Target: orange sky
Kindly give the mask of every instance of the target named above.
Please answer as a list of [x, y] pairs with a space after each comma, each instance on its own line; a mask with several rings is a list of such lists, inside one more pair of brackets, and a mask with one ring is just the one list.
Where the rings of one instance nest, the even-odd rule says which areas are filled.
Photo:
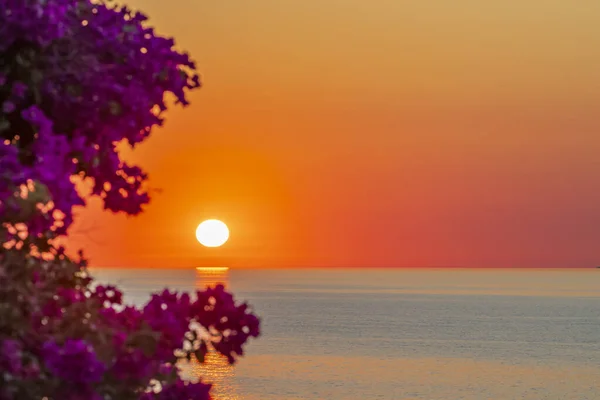
[[[128, 157], [141, 163], [150, 173], [152, 186], [161, 189], [144, 215], [134, 218], [108, 215], [95, 205], [82, 212], [72, 232], [74, 245], [85, 247], [95, 266], [172, 267], [225, 264], [232, 266], [519, 266], [594, 266], [600, 262], [600, 1], [581, 0], [575, 3], [558, 0], [301, 0], [258, 0], [194, 1], [135, 0], [161, 32], [175, 37], [181, 47], [191, 52], [204, 76], [204, 87], [192, 95], [190, 108], [170, 110], [166, 126]], [[204, 249], [194, 240], [196, 224], [209, 217], [222, 219], [231, 227], [231, 241], [221, 249]]]

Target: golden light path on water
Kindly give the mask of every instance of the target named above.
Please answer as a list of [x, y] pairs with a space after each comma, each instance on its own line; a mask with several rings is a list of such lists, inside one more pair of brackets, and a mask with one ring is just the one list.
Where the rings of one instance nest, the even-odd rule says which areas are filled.
[[[242, 400], [242, 398], [238, 393], [238, 388], [234, 381], [234, 367], [229, 364], [226, 358], [213, 352], [209, 352], [203, 364], [194, 359], [190, 362], [185, 362], [180, 365], [181, 371], [184, 378], [194, 381], [201, 377], [204, 382], [213, 384], [212, 394], [215, 400]], [[214, 286], [218, 284], [223, 284], [226, 288], [228, 285], [228, 267], [209, 267], [207, 268], [197, 268], [195, 285], [196, 289], [203, 289], [209, 286]]]

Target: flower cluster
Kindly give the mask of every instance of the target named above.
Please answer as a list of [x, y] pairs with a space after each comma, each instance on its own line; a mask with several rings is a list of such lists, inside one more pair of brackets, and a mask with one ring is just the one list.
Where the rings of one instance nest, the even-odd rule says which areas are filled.
[[[167, 95], [182, 105], [187, 105], [187, 91], [201, 86], [194, 65], [187, 54], [174, 50], [174, 40], [158, 36], [148, 24], [144, 15], [105, 0], [0, 0], [0, 316], [0, 400], [23, 399], [122, 399], [127, 400], [210, 399], [210, 385], [204, 382], [190, 383], [179, 379], [177, 361], [194, 357], [201, 362], [208, 351], [218, 351], [232, 363], [243, 354], [243, 344], [260, 334], [259, 320], [245, 304], [238, 304], [221, 285], [192, 295], [166, 290], [153, 296], [143, 308], [123, 305], [123, 296], [117, 287], [96, 284], [89, 274], [82, 252], [77, 258], [68, 256], [56, 239], [67, 234], [75, 207], [84, 205], [87, 196], [100, 196], [107, 210], [136, 215], [149, 200], [145, 183], [147, 176], [139, 167], [122, 162], [118, 150], [124, 144], [132, 147], [146, 139], [154, 127], [163, 123]], [[91, 187], [87, 194], [80, 187]]]
[[105, 365], [97, 359], [96, 355], [91, 345], [82, 340], [67, 339], [62, 345], [57, 344], [53, 339], [45, 343], [42, 348], [42, 355], [45, 364], [49, 372], [58, 378], [70, 381], [80, 391], [89, 391], [89, 385], [99, 382], [102, 378], [105, 370]]
[[18, 341], [8, 339], [1, 342], [0, 345], [0, 369], [6, 373], [15, 375], [20, 373], [22, 368], [21, 351], [21, 347]]
[[[202, 382], [191, 384], [183, 382], [178, 376], [177, 364], [179, 360], [195, 358], [203, 362], [207, 351], [217, 351], [233, 363], [243, 352], [243, 345], [251, 338], [260, 336], [259, 319], [251, 312], [246, 304], [239, 304], [221, 285], [197, 292], [193, 295], [166, 290], [153, 295], [144, 307], [139, 308], [122, 305], [122, 293], [114, 286], [94, 285], [85, 268], [61, 254], [49, 261], [44, 261], [23, 251], [12, 250], [3, 253], [0, 264], [0, 306], [5, 317], [0, 320], [0, 372], [0, 387], [11, 391], [12, 396], [0, 395], [0, 399], [56, 398], [76, 400], [84, 392], [87, 398], [103, 398], [107, 395], [125, 399], [169, 399], [173, 398], [208, 399], [210, 386]], [[163, 389], [156, 392], [151, 390], [155, 381]]]
[[[108, 210], [136, 215], [149, 200], [144, 183], [148, 176], [138, 167], [126, 164], [119, 158], [118, 145], [123, 142], [133, 146], [147, 138], [152, 128], [163, 123], [163, 113], [167, 108], [165, 94], [170, 93], [177, 103], [187, 105], [186, 91], [200, 86], [199, 78], [188, 55], [174, 50], [174, 40], [158, 36], [145, 22], [146, 17], [123, 6], [109, 5], [103, 1], [81, 0], [1, 0], [0, 5], [0, 193], [0, 219], [11, 223], [28, 222], [30, 235], [37, 238], [65, 234], [72, 221], [72, 207], [84, 204], [84, 199], [76, 190], [74, 177], [92, 182], [92, 195], [100, 196]], [[45, 205], [32, 209], [42, 214], [35, 225], [31, 223], [31, 211], [20, 213], [15, 211], [24, 207], [18, 199], [28, 182], [30, 191], [38, 190], [35, 203]]]

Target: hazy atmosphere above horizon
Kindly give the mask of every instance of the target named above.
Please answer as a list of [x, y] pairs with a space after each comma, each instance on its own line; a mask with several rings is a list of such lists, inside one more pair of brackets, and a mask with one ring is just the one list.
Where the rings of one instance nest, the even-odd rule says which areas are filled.
[[[158, 189], [144, 214], [135, 218], [103, 212], [98, 201], [79, 213], [70, 240], [74, 248], [84, 247], [93, 266], [182, 267], [206, 264], [240, 267], [271, 266], [359, 266], [586, 267], [600, 265], [600, 117], [600, 1], [516, 0], [379, 0], [371, 2], [352, 0], [293, 1], [287, 0], [171, 1], [135, 0], [130, 5], [144, 9], [160, 32], [176, 38], [179, 47], [190, 51], [202, 73], [204, 87], [190, 95], [191, 107], [169, 111], [166, 126], [128, 156], [148, 170], [152, 187]], [[227, 244], [218, 248], [201, 247], [193, 234], [200, 221], [215, 217], [226, 222], [231, 232]]]

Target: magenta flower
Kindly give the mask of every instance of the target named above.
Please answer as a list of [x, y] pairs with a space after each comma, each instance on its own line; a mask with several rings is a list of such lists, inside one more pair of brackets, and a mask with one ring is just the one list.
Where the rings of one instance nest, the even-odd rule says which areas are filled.
[[113, 366], [109, 370], [110, 374], [119, 380], [124, 381], [130, 380], [139, 381], [149, 380], [153, 372], [153, 366], [152, 359], [145, 356], [141, 350], [135, 349], [131, 349], [131, 350], [123, 352], [119, 354]]
[[44, 362], [47, 368], [53, 375], [73, 384], [79, 386], [86, 386], [98, 382], [102, 379], [105, 369], [104, 364], [97, 359], [94, 350], [89, 344], [82, 340], [77, 340], [69, 339], [61, 346], [54, 341], [46, 342], [43, 346], [42, 351]]
[[93, 298], [97, 300], [102, 304], [111, 305], [118, 305], [122, 304], [122, 292], [118, 290], [115, 286], [110, 285], [106, 286], [102, 285], [97, 285], [94, 291]]
[[[121, 399], [209, 399], [210, 384], [186, 384], [177, 377], [177, 360], [182, 358], [202, 360], [211, 346], [233, 362], [243, 354], [243, 344], [260, 333], [258, 319], [245, 304], [240, 304], [221, 286], [191, 295], [166, 290], [153, 296], [144, 307], [123, 306], [123, 294], [114, 286], [94, 285], [82, 253], [71, 258], [60, 245], [73, 221], [74, 210], [92, 196], [99, 198], [107, 210], [137, 215], [150, 200], [146, 187], [147, 175], [139, 166], [127, 164], [120, 156], [116, 144], [136, 145], [147, 139], [154, 127], [163, 125], [167, 96], [175, 97], [176, 103], [186, 106], [188, 92], [201, 86], [194, 64], [187, 54], [177, 51], [173, 39], [161, 37], [149, 26], [144, 15], [105, 0], [0, 0], [0, 182], [0, 301], [3, 311], [0, 344], [0, 398], [14, 399], [43, 398], [72, 400]], [[155, 380], [164, 388], [159, 394], [145, 393]], [[194, 329], [199, 325], [212, 334], [205, 338]], [[77, 191], [75, 185], [83, 181], [84, 190]]]
[[16, 108], [15, 104], [13, 102], [9, 101], [5, 101], [2, 105], [2, 111], [7, 114], [12, 113]]
[[[115, 144], [124, 140], [132, 146], [145, 140], [153, 127], [162, 125], [166, 92], [174, 94], [178, 104], [187, 105], [186, 92], [200, 86], [194, 64], [187, 54], [176, 52], [173, 40], [158, 36], [145, 23], [146, 17], [129, 9], [93, 1], [56, 0], [51, 2], [6, 0], [0, 3], [0, 55], [7, 65], [16, 65], [20, 76], [31, 74], [31, 80], [8, 82], [8, 75], [1, 75], [2, 86], [10, 84], [10, 100], [1, 103], [5, 114], [23, 106], [22, 119], [33, 127], [32, 131], [23, 128], [23, 123], [16, 123], [19, 129], [4, 131], [3, 138], [19, 137], [18, 151], [33, 151], [35, 158], [21, 158], [29, 178], [47, 186], [54, 207], [62, 212], [59, 222], [55, 213], [50, 213], [37, 223], [34, 236], [39, 236], [50, 230], [56, 235], [65, 234], [72, 221], [72, 207], [84, 204], [83, 198], [75, 191], [71, 176], [76, 175], [89, 179], [93, 185], [92, 194], [101, 197], [106, 209], [136, 215], [149, 200], [144, 184], [148, 176], [137, 166], [128, 165], [120, 159]], [[19, 44], [27, 44], [26, 49], [35, 49], [39, 53], [23, 55], [5, 51]], [[72, 61], [70, 54], [77, 54], [77, 62]], [[42, 63], [29, 62], [31, 56]]]
[[26, 94], [28, 88], [26, 87], [28, 86], [23, 83], [18, 81], [13, 84], [12, 88], [12, 92], [13, 96], [18, 99], [22, 99]]
[[0, 342], [0, 371], [4, 371], [10, 374], [19, 374], [21, 371], [23, 366], [22, 361], [22, 356], [21, 354], [22, 350], [20, 345], [17, 341], [10, 339], [6, 339], [1, 341]]

